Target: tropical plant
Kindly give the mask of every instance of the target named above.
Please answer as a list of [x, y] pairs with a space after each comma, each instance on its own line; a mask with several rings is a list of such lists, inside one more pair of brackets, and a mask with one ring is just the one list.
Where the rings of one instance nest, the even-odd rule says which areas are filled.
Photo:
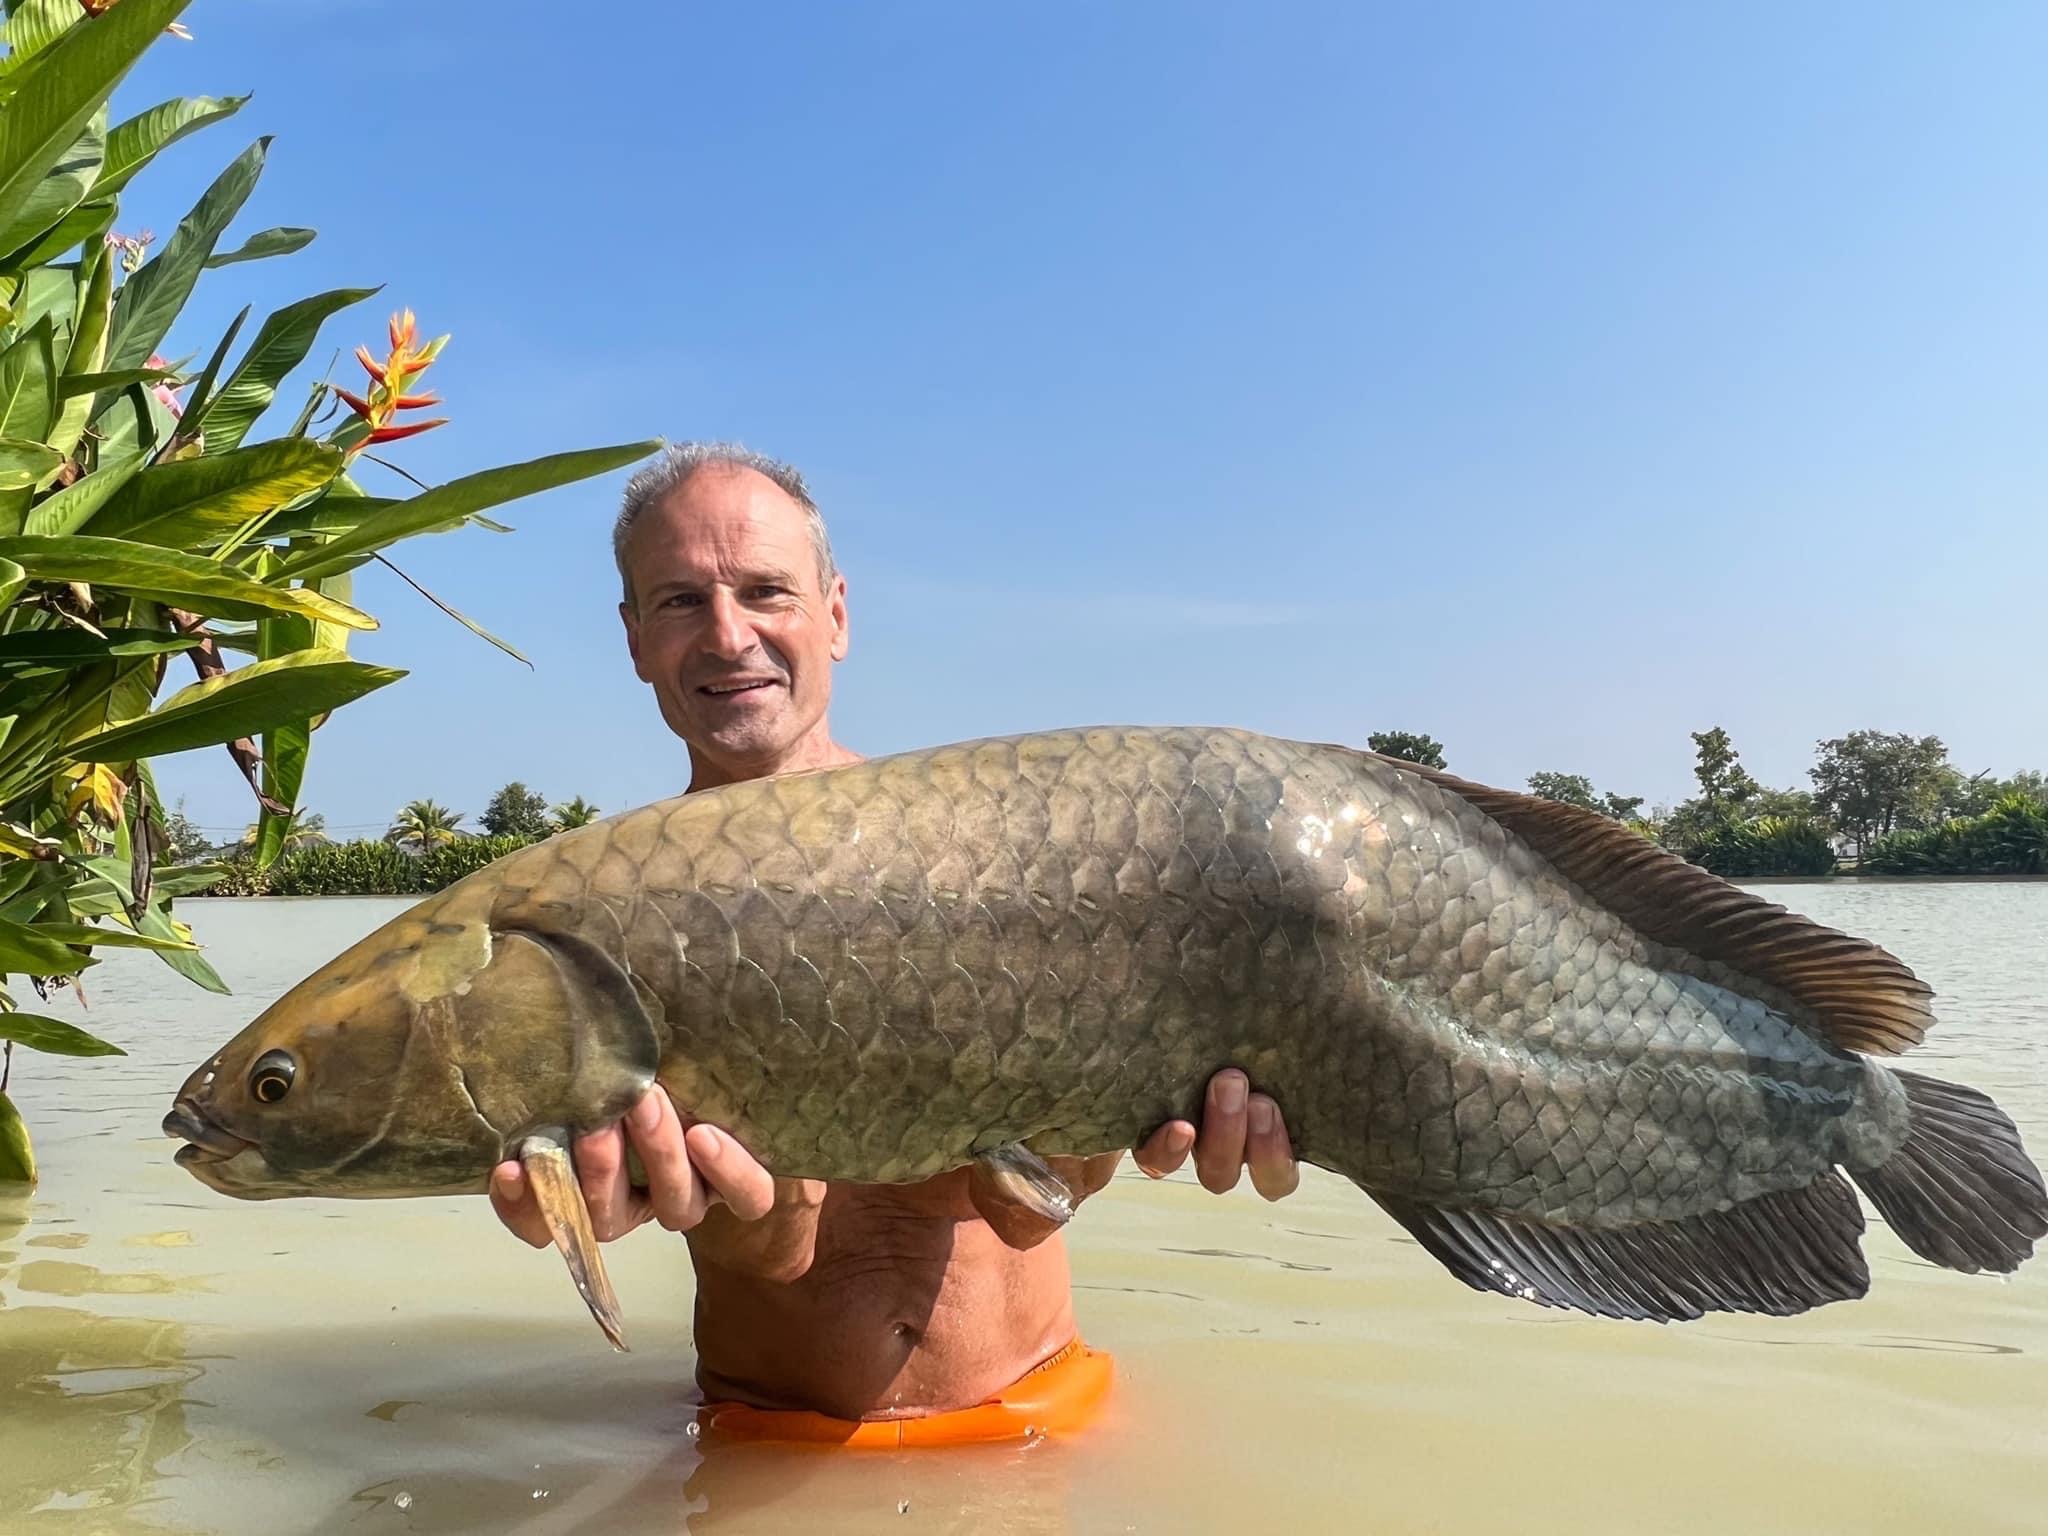
[[599, 807], [584, 800], [580, 795], [569, 801], [555, 806], [551, 814], [551, 824], [554, 831], [564, 831], [587, 825], [594, 821], [602, 814]]
[[462, 813], [445, 807], [430, 799], [420, 799], [409, 803], [399, 811], [385, 835], [387, 843], [425, 853], [459, 838]]
[[[324, 815], [308, 812], [302, 807], [296, 807], [275, 836], [278, 849], [284, 853], [329, 842], [325, 829]], [[241, 848], [253, 853], [263, 847], [267, 823], [260, 819], [248, 825], [242, 836]]]
[[438, 849], [418, 861], [420, 888], [429, 891], [438, 890], [480, 869], [494, 861], [529, 845], [536, 840], [513, 834], [466, 838]]
[[1954, 819], [1925, 830], [1900, 832], [1874, 841], [1863, 853], [1857, 865], [1859, 873], [1898, 875], [1988, 875], [2048, 873], [2048, 804], [2022, 792], [2005, 795], [1984, 816]]
[[479, 820], [486, 836], [516, 836], [531, 840], [546, 836], [549, 830], [547, 800], [542, 794], [529, 790], [522, 782], [514, 781], [503, 786], [492, 796]]
[[1821, 876], [1833, 874], [1837, 863], [1834, 847], [1824, 826], [1808, 818], [1766, 816], [1743, 822], [1722, 822], [1690, 850], [1689, 859], [1714, 873], [1730, 879], [1769, 876]]
[[276, 896], [312, 896], [408, 894], [419, 890], [419, 860], [386, 841], [361, 840], [291, 851], [276, 861], [267, 871], [265, 894]]
[[[231, 161], [161, 246], [120, 232], [123, 191], [165, 145], [237, 114], [247, 98], [171, 100], [115, 122], [107, 107], [114, 89], [190, 0], [8, 0], [0, 65], [0, 604], [0, 973], [42, 996], [76, 982], [104, 946], [147, 947], [198, 985], [227, 990], [172, 913], [172, 898], [222, 879], [220, 867], [175, 867], [149, 758], [224, 745], [263, 810], [252, 866], [266, 869], [286, 847], [315, 729], [343, 705], [404, 675], [348, 657], [348, 636], [377, 622], [351, 601], [352, 573], [407, 537], [477, 526], [504, 532], [483, 514], [505, 502], [627, 465], [657, 445], [640, 443], [556, 455], [383, 496], [360, 480], [372, 449], [438, 424], [400, 419], [447, 338], [421, 343], [409, 312], [393, 317], [385, 358], [358, 353], [373, 383], [365, 397], [317, 381], [282, 435], [258, 442], [252, 433], [327, 321], [376, 290], [336, 288], [268, 315], [236, 356], [248, 307], [190, 371], [166, 338], [207, 270], [303, 249], [312, 230], [269, 228], [228, 249], [223, 238], [261, 176], [269, 141], [259, 138]], [[25, 1008], [0, 985], [0, 1040], [37, 1049], [89, 1056], [120, 1048]], [[35, 1176], [26, 1128], [0, 1092], [0, 1179]], [[195, 682], [159, 700], [172, 667], [192, 667]], [[512, 648], [440, 603], [457, 620], [508, 651]]]

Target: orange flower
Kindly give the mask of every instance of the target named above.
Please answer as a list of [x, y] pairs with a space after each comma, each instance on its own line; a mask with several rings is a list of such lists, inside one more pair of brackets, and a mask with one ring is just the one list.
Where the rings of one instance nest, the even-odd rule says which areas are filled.
[[406, 422], [396, 421], [397, 412], [440, 404], [440, 396], [430, 393], [407, 393], [413, 382], [429, 368], [449, 338], [445, 334], [423, 345], [419, 345], [416, 318], [409, 308], [391, 315], [388, 326], [389, 354], [380, 361], [364, 345], [355, 348], [355, 355], [372, 382], [366, 396], [331, 385], [336, 395], [370, 430], [351, 447], [351, 453], [367, 444], [402, 440], [446, 423], [446, 417]]

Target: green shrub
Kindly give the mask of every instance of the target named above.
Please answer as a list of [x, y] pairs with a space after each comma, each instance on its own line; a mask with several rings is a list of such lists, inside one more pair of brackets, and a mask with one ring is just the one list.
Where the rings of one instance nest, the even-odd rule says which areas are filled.
[[269, 870], [269, 894], [284, 896], [376, 895], [410, 894], [421, 890], [419, 861], [391, 844], [378, 841], [356, 841], [340, 844], [318, 845], [286, 853]]
[[2005, 796], [1982, 816], [1955, 819], [1926, 830], [1897, 833], [1874, 842], [1859, 861], [1859, 872], [1892, 875], [1984, 875], [2048, 873], [2048, 805], [2022, 793]]
[[513, 834], [470, 838], [442, 846], [418, 861], [423, 890], [438, 890], [482, 868], [495, 860], [531, 844], [535, 839]]
[[1685, 856], [1715, 874], [1734, 879], [1768, 876], [1819, 876], [1833, 874], [1837, 858], [1825, 827], [1809, 818], [1766, 816], [1751, 821], [1724, 823], [1708, 831]]

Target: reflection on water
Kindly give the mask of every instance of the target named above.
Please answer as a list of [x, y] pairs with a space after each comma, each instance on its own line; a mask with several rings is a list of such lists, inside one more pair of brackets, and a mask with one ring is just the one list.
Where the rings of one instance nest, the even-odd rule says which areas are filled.
[[[47, 1179], [32, 1197], [0, 1193], [0, 1533], [267, 1533], [1102, 1532], [1283, 1527], [1411, 1532], [1498, 1530], [1507, 1510], [1518, 1533], [2036, 1530], [2048, 1444], [2048, 1258], [2008, 1282], [1949, 1274], [1915, 1259], [1873, 1220], [1871, 1298], [1787, 1320], [1726, 1316], [1672, 1329], [1577, 1318], [1467, 1292], [1349, 1185], [1313, 1170], [1282, 1205], [1125, 1174], [1088, 1205], [1072, 1233], [1078, 1306], [1088, 1338], [1117, 1357], [1118, 1382], [1102, 1422], [1075, 1442], [918, 1453], [699, 1445], [693, 1434], [688, 1267], [679, 1243], [648, 1231], [616, 1247], [612, 1265], [636, 1344], [626, 1357], [606, 1349], [553, 1258], [505, 1239], [480, 1201], [234, 1203], [211, 1195], [174, 1167], [156, 1121], [186, 1069], [265, 1001], [397, 908], [393, 902], [188, 903], [234, 998], [186, 987], [150, 956], [121, 952], [97, 970], [90, 1023], [133, 1052], [109, 1061], [18, 1060], [13, 1091], [37, 1131]], [[1941, 1027], [1914, 1065], [1991, 1091], [2047, 1156], [2047, 885], [1849, 886], [1771, 887], [1770, 898], [1893, 946], [1943, 994]]]

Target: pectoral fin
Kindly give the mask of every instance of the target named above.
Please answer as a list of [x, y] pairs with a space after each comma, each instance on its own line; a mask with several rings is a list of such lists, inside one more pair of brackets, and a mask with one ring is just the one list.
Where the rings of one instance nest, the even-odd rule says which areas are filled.
[[576, 1285], [596, 1321], [616, 1350], [626, 1351], [619, 1302], [609, 1280], [569, 1152], [564, 1141], [540, 1134], [526, 1137], [518, 1153], [537, 1202]]
[[1074, 1213], [1075, 1201], [1068, 1184], [1036, 1154], [1020, 1144], [1011, 1144], [986, 1152], [976, 1159], [970, 1182], [1056, 1226], [1065, 1224]]

